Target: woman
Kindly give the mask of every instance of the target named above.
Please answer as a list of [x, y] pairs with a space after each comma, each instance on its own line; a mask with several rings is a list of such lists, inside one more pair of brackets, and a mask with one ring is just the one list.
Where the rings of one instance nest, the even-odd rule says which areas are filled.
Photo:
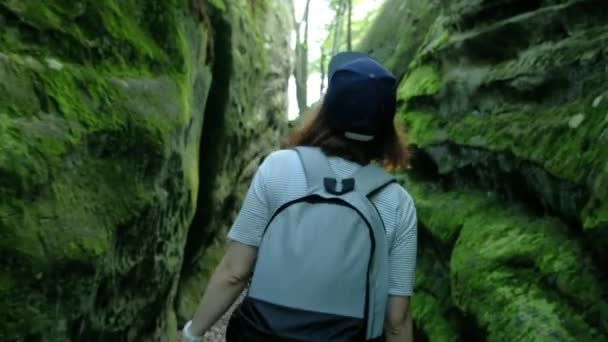
[[[346, 178], [374, 161], [392, 169], [405, 168], [408, 163], [408, 154], [394, 124], [397, 82], [394, 76], [377, 61], [362, 53], [346, 52], [333, 57], [329, 67], [329, 86], [320, 110], [306, 126], [292, 135], [286, 147], [308, 146], [317, 148], [326, 157], [332, 172], [339, 177]], [[202, 341], [202, 336], [228, 309], [244, 290], [250, 279], [258, 253], [267, 225], [279, 207], [303, 195], [308, 189], [306, 172], [298, 153], [290, 148], [271, 153], [258, 169], [238, 217], [228, 235], [230, 241], [225, 255], [212, 276], [195, 316], [185, 326], [182, 333], [182, 341]], [[377, 340], [396, 341], [412, 341], [412, 324], [408, 300], [413, 293], [417, 240], [416, 211], [412, 200], [406, 190], [396, 183], [390, 183], [373, 194], [370, 199], [383, 223], [387, 245], [387, 285], [385, 295], [384, 335]], [[234, 323], [227, 335], [228, 341], [251, 341], [238, 332], [239, 323]], [[318, 341], [327, 339], [313, 336], [318, 326], [311, 324], [309, 337], [298, 340]], [[287, 341], [293, 339], [268, 335], [260, 340]], [[280, 325], [292, 318], [279, 316]], [[262, 317], [264, 327], [274, 324]], [[365, 338], [338, 339], [348, 341], [365, 340]], [[254, 308], [256, 317], [266, 314]], [[281, 283], [282, 274], [276, 274], [276, 282]]]

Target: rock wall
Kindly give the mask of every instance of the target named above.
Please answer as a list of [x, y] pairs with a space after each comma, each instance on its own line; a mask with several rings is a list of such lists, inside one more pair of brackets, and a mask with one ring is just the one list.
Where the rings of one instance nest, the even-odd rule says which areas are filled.
[[[176, 341], [176, 298], [183, 298], [179, 283], [192, 283], [189, 270], [199, 263], [211, 236], [222, 226], [218, 223], [231, 216], [257, 160], [279, 140], [275, 138], [287, 123], [285, 97], [289, 67], [287, 23], [292, 22], [280, 1], [169, 0], [165, 1], [1, 1], [0, 8], [0, 220], [0, 329], [3, 341], [151, 341]], [[208, 217], [221, 213], [220, 220], [212, 222]]]
[[207, 113], [207, 117], [212, 117], [210, 125], [205, 124], [201, 146], [200, 176], [202, 189], [210, 189], [199, 193], [199, 207], [190, 229], [178, 298], [177, 311], [182, 322], [190, 318], [196, 308], [211, 273], [223, 254], [226, 235], [240, 208], [250, 182], [258, 166], [269, 152], [277, 147], [287, 128], [287, 81], [293, 65], [289, 38], [293, 22], [288, 1], [268, 1], [265, 10], [255, 21], [243, 26], [252, 17], [247, 17], [245, 9], [251, 1], [243, 1], [240, 5], [232, 4], [223, 15], [215, 18], [216, 26], [230, 27], [232, 34], [222, 38], [223, 45], [218, 54], [222, 59], [231, 61], [232, 67], [219, 70], [231, 82], [218, 84], [211, 92]]
[[[402, 78], [399, 90], [399, 118], [406, 128], [414, 151], [413, 171], [402, 177], [403, 183], [412, 193], [419, 209], [421, 236], [417, 280], [413, 306], [419, 340], [456, 341], [608, 341], [608, 113], [608, 23], [604, 14], [608, 9], [608, 3], [589, 0], [535, 1], [491, 0], [407, 2], [388, 0], [379, 18], [361, 47], [382, 59]], [[388, 29], [386, 25], [399, 28], [396, 34]], [[402, 18], [397, 26], [390, 18]], [[391, 52], [386, 46], [398, 47]]]

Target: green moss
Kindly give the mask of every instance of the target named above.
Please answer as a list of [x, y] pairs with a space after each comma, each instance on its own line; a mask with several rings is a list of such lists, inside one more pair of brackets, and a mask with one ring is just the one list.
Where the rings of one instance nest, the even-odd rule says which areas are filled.
[[[131, 212], [139, 209], [143, 204], [152, 200], [146, 185], [139, 182], [134, 182], [128, 185], [124, 184], [122, 170], [133, 169], [125, 160], [124, 163], [92, 160], [85, 164], [76, 172], [70, 172], [54, 175], [55, 180], [51, 185], [47, 198], [38, 200], [34, 205], [16, 201], [8, 202], [8, 209], [20, 214], [3, 217], [3, 224], [8, 227], [18, 226], [22, 229], [9, 231], [2, 243], [5, 250], [20, 251], [38, 259], [34, 262], [49, 263], [70, 260], [83, 260], [104, 255], [109, 251], [112, 233], [117, 220], [128, 216]], [[88, 190], [92, 179], [96, 180], [97, 190], [94, 194]], [[58, 214], [57, 208], [71, 208]], [[96, 213], [96, 209], [103, 210], [103, 212]], [[44, 241], [39, 240], [41, 236], [45, 236]], [[112, 207], [106, 204], [113, 203]], [[45, 226], [39, 223], [46, 222]]]
[[[464, 340], [512, 341], [578, 341], [605, 340], [608, 335], [607, 281], [598, 268], [605, 264], [605, 248], [608, 243], [608, 154], [608, 104], [605, 100], [605, 55], [601, 49], [608, 40], [604, 22], [583, 3], [570, 2], [554, 6], [548, 3], [519, 15], [509, 14], [513, 4], [503, 3], [500, 11], [485, 1], [452, 3], [435, 13], [429, 24], [422, 20], [415, 23], [425, 31], [402, 35], [398, 25], [387, 21], [376, 24], [385, 30], [384, 40], [371, 46], [389, 45], [398, 49], [423, 37], [413, 57], [406, 58], [409, 67], [399, 87], [399, 119], [407, 128], [409, 142], [421, 149], [419, 175], [431, 168], [426, 163], [433, 162], [440, 175], [439, 185], [419, 184], [417, 180], [405, 178], [403, 183], [413, 197], [418, 209], [420, 248], [416, 287], [420, 300], [412, 299], [417, 323], [430, 338], [445, 339], [450, 329], [463, 332], [471, 328], [480, 332], [480, 339], [461, 336]], [[411, 14], [412, 5], [392, 5], [393, 13], [384, 17], [415, 18], [425, 11], [419, 8]], [[567, 16], [567, 35], [558, 34], [552, 27]], [[379, 58], [390, 66], [404, 59], [390, 53]], [[474, 320], [449, 320], [448, 308]], [[480, 193], [453, 189], [447, 193], [441, 190], [464, 185], [475, 187]], [[451, 287], [440, 285], [449, 274]], [[548, 212], [566, 220], [569, 225], [549, 216]], [[507, 202], [523, 201], [522, 209]], [[487, 192], [495, 190], [507, 196], [496, 196]], [[585, 236], [580, 236], [579, 221], [583, 227]], [[440, 267], [441, 262], [449, 262], [449, 267]]]
[[408, 101], [415, 96], [427, 96], [436, 94], [439, 90], [441, 86], [441, 79], [435, 67], [428, 65], [423, 65], [410, 71], [404, 80], [400, 85], [398, 91], [398, 100]]
[[[101, 16], [104, 29], [115, 39], [126, 42], [137, 50], [142, 55], [153, 60], [161, 61], [165, 63], [169, 61], [168, 57], [153, 40], [148, 33], [143, 30], [141, 25], [137, 18], [145, 17], [146, 13], [140, 13], [135, 3], [115, 0], [103, 0], [97, 2], [99, 12]], [[170, 22], [163, 24], [173, 24]], [[169, 20], [170, 15], [166, 16]], [[168, 9], [168, 6], [163, 8]], [[172, 1], [165, 1], [169, 3]]]
[[[54, 100], [58, 107], [58, 111], [63, 114], [65, 119], [71, 121], [81, 122], [86, 128], [90, 128], [103, 126], [116, 127], [120, 124], [120, 117], [115, 113], [108, 111], [108, 106], [117, 95], [116, 90], [109, 87], [106, 81], [87, 73], [83, 73], [80, 69], [68, 67], [67, 70], [57, 72], [51, 71], [49, 75], [44, 75], [43, 81], [45, 83], [48, 96]], [[106, 107], [106, 112], [101, 108]]]
[[226, 10], [226, 6], [222, 0], [209, 0], [209, 1], [212, 5], [218, 9], [223, 12], [224, 11]]
[[[583, 248], [569, 235], [567, 227], [556, 220], [543, 218], [534, 218], [515, 208], [503, 207], [490, 200], [483, 210], [479, 210], [466, 217], [450, 262], [452, 277], [452, 297], [462, 310], [474, 314], [487, 329], [491, 340], [501, 340], [520, 337], [526, 340], [550, 340], [560, 338], [567, 340], [592, 340], [600, 335], [599, 327], [592, 327], [589, 322], [595, 322], [598, 314], [605, 315], [608, 303], [597, 298], [606, 298], [606, 287], [596, 277], [597, 271]], [[472, 201], [482, 200], [477, 194], [465, 195]]]
[[[52, 56], [61, 60], [79, 63], [83, 61], [94, 62], [100, 65], [105, 64], [115, 70], [133, 70], [134, 64], [139, 64], [145, 69], [152, 68], [156, 70], [179, 70], [184, 66], [179, 61], [180, 52], [177, 47], [174, 37], [180, 16], [180, 7], [184, 4], [179, 0], [145, 3], [130, 1], [103, 0], [94, 2], [73, 2], [62, 0], [47, 1], [43, 4], [29, 0], [22, 1], [6, 0], [0, 4], [0, 13], [9, 13], [9, 17], [16, 16], [18, 20], [7, 20], [7, 34], [0, 35], [0, 41], [5, 51], [34, 55], [40, 57]], [[43, 40], [31, 32], [42, 30], [50, 33]]]
[[[23, 338], [67, 341], [71, 334], [69, 326], [76, 324], [87, 328], [79, 332], [80, 339], [110, 339], [135, 333], [163, 315], [159, 302], [171, 302], [172, 298], [164, 299], [168, 285], [179, 271], [186, 223], [194, 209], [187, 186], [195, 186], [195, 181], [182, 182], [181, 156], [187, 150], [198, 156], [197, 132], [203, 119], [192, 119], [203, 110], [193, 98], [194, 75], [204, 78], [199, 72], [205, 61], [206, 40], [200, 38], [201, 25], [185, 28], [180, 24], [196, 20], [183, 15], [185, 2], [171, 1], [146, 3], [109, 1], [90, 3], [49, 1], [42, 4], [31, 1], [2, 1], [0, 5], [0, 17], [6, 29], [0, 36], [0, 93], [5, 94], [0, 101], [0, 253], [4, 256], [0, 271], [0, 329], [7, 340]], [[132, 290], [133, 284], [144, 284]]]
[[[134, 341], [145, 328], [146, 336], [167, 337], [161, 329], [174, 329], [168, 336], [175, 336], [176, 319], [172, 313], [173, 296], [168, 289], [175, 288], [183, 257], [185, 234], [195, 209], [199, 182], [200, 131], [211, 81], [210, 62], [217, 62], [213, 82], [222, 95], [208, 111], [227, 121], [226, 127], [209, 127], [220, 131], [230, 149], [218, 153], [227, 157], [243, 147], [269, 123], [267, 113], [279, 110], [259, 102], [269, 75], [271, 46], [280, 44], [283, 29], [267, 32], [277, 13], [266, 11], [267, 1], [212, 2], [198, 8], [189, 1], [126, 1], [104, 0], [93, 2], [54, 0], [45, 2], [0, 0], [0, 20], [6, 29], [0, 35], [0, 93], [8, 95], [0, 100], [0, 252], [6, 256], [0, 270], [9, 280], [0, 279], [0, 319], [3, 336], [11, 340], [26, 330], [30, 339], [69, 340], [72, 326], [81, 326], [77, 337], [82, 340], [127, 338]], [[194, 278], [187, 306], [196, 303], [207, 278]], [[205, 252], [204, 277], [210, 276], [215, 247]], [[227, 184], [245, 176], [233, 166], [221, 180]], [[223, 206], [224, 198], [214, 198], [216, 202], [199, 204], [211, 211]], [[206, 37], [207, 24], [221, 39], [211, 43]], [[282, 24], [290, 21], [280, 14]], [[226, 163], [213, 160], [220, 167]], [[218, 174], [204, 174], [211, 179]]]
[[15, 0], [6, 0], [1, 4], [21, 17], [26, 22], [41, 29], [57, 30], [63, 32], [70, 32], [76, 37], [85, 40], [82, 32], [71, 19], [74, 19], [78, 14], [78, 12], [83, 10], [82, 3], [74, 5], [73, 3], [62, 1], [48, 1], [43, 4], [37, 3], [36, 1], [28, 0], [21, 1]]
[[[462, 321], [451, 299], [449, 273], [445, 256], [441, 255], [442, 249], [446, 248], [446, 245], [437, 244], [423, 236], [419, 245], [416, 266], [416, 272], [415, 293], [412, 297], [412, 315], [416, 325], [430, 341], [460, 341]], [[419, 199], [425, 196], [413, 191], [412, 195]], [[420, 221], [426, 220], [426, 215], [419, 212]], [[417, 202], [417, 208], [421, 208], [425, 205], [420, 206]]]
[[488, 204], [488, 198], [483, 198], [471, 196], [458, 192], [442, 192], [438, 187], [428, 183], [419, 182], [405, 174], [401, 174], [396, 177], [414, 198], [418, 217], [420, 222], [424, 227], [434, 238], [442, 243], [447, 247], [451, 246], [456, 240], [465, 221], [472, 215], [485, 211]]
[[426, 59], [433, 60], [432, 56], [446, 46], [450, 42], [449, 19], [446, 15], [442, 14], [438, 15], [430, 26], [428, 31], [426, 34], [424, 42], [418, 51], [417, 58], [412, 63], [413, 67], [427, 61]]
[[[550, 174], [577, 184], [584, 185], [592, 190], [592, 197], [581, 215], [585, 229], [592, 229], [606, 226], [606, 211], [607, 205], [604, 183], [608, 183], [605, 168], [605, 162], [608, 158], [608, 150], [590, 144], [595, 139], [601, 140], [608, 126], [604, 119], [608, 104], [592, 108], [591, 103], [596, 96], [591, 96], [577, 102], [555, 108], [548, 108], [532, 112], [525, 111], [488, 115], [467, 115], [461, 118], [442, 119], [436, 114], [403, 110], [399, 115], [405, 123], [411, 142], [422, 147], [451, 143], [463, 146], [475, 147], [494, 152], [511, 152], [518, 158], [541, 164]], [[585, 119], [575, 129], [569, 126], [569, 119], [578, 114], [584, 115]], [[451, 168], [439, 165], [440, 169], [451, 170]]]
[[[595, 56], [596, 49], [608, 38], [601, 29], [590, 27], [571, 37], [522, 50], [511, 59], [495, 61], [475, 49], [493, 34], [504, 28], [500, 24], [491, 29], [457, 33], [457, 29], [446, 24], [446, 17], [440, 15], [430, 29], [414, 60], [410, 65], [411, 69], [400, 85], [400, 98], [403, 102], [399, 115], [406, 125], [411, 142], [423, 148], [444, 145], [471, 147], [493, 153], [513, 154], [518, 160], [528, 161], [541, 166], [551, 175], [589, 190], [590, 197], [585, 207], [579, 214], [585, 230], [607, 229], [608, 225], [608, 172], [604, 164], [608, 157], [608, 150], [600, 147], [607, 141], [608, 121], [604, 119], [608, 108], [606, 101], [595, 101], [604, 94], [601, 78], [594, 70], [598, 68], [581, 56]], [[565, 87], [550, 83], [553, 78], [569, 78], [568, 70], [578, 63], [585, 66], [578, 77], [569, 83], [581, 82], [580, 89], [585, 88], [584, 96], [564, 102], [560, 95]], [[449, 173], [453, 171], [454, 158], [444, 158], [438, 165], [441, 172]], [[417, 101], [417, 99], [434, 95], [431, 101]], [[550, 92], [554, 86], [560, 89]]]
[[527, 341], [573, 340], [594, 340], [608, 333], [604, 322], [608, 319], [608, 287], [582, 244], [576, 240], [563, 223], [553, 218], [532, 216], [524, 209], [501, 203], [499, 198], [485, 194], [455, 190], [444, 192], [438, 186], [420, 181], [407, 175], [399, 175], [398, 179], [414, 198], [417, 209], [420, 233], [416, 280], [416, 294], [413, 298], [413, 311], [416, 322], [431, 339], [449, 340], [466, 326], [471, 328], [457, 312], [474, 317], [479, 323], [480, 329], [488, 331], [488, 341], [501, 341], [515, 338]]
[[412, 298], [412, 314], [417, 326], [421, 329], [428, 338], [429, 341], [445, 342], [452, 341], [460, 341], [458, 330], [459, 326], [450, 324], [446, 319], [446, 313], [443, 308], [445, 303], [428, 294], [417, 292]]
[[441, 127], [441, 123], [434, 114], [418, 111], [402, 111], [397, 114], [398, 119], [406, 128], [408, 140], [408, 143], [422, 147], [445, 142], [448, 137], [448, 132]]
[[[513, 113], [507, 113], [485, 117], [470, 115], [459, 121], [451, 122], [449, 132], [451, 140], [459, 144], [487, 148], [494, 150], [508, 150], [523, 158], [537, 162], [542, 163], [548, 171], [557, 176], [568, 179], [577, 183], [586, 183], [590, 174], [597, 175], [603, 167], [603, 161], [608, 160], [608, 149], [584, 148], [592, 137], [599, 137], [603, 131], [603, 114], [608, 108], [592, 108], [589, 103], [593, 98], [588, 98], [575, 103], [542, 111]], [[569, 118], [582, 113], [586, 119], [576, 128], [569, 127]], [[537, 147], [530, 150], [530, 146]]]

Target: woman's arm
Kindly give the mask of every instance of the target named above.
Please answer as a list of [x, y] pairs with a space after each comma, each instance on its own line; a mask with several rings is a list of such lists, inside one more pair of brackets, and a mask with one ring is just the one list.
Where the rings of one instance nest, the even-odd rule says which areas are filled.
[[269, 164], [270, 155], [264, 161], [255, 173], [242, 206], [228, 235], [229, 241], [227, 251], [211, 277], [206, 290], [188, 329], [190, 335], [199, 336], [209, 329], [230, 307], [242, 292], [245, 287], [250, 276], [257, 256], [257, 247], [261, 240], [264, 229], [270, 217], [270, 208], [264, 180], [269, 168], [276, 167]]
[[396, 231], [392, 246], [389, 260], [390, 264], [389, 298], [386, 311], [385, 328], [386, 342], [409, 342], [413, 341], [413, 325], [410, 304], [410, 299], [413, 293], [416, 265], [417, 243], [417, 223], [416, 208], [408, 193], [405, 199], [400, 203], [404, 203], [396, 213], [396, 222], [400, 223]]
[[386, 342], [413, 342], [413, 325], [409, 305], [409, 297], [390, 296], [387, 308], [385, 323], [385, 328]]
[[234, 241], [230, 241], [228, 245], [227, 251], [211, 277], [208, 285], [190, 326], [189, 330], [190, 335], [201, 336], [226, 312], [242, 292], [246, 285], [255, 261], [257, 253], [257, 248]]

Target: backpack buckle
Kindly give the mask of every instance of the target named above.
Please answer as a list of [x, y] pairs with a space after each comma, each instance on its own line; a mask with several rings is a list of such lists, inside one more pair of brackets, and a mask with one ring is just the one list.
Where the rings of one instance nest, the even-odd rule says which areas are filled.
[[355, 179], [353, 178], [343, 179], [341, 182], [341, 189], [338, 189], [338, 181], [334, 178], [324, 178], [324, 186], [326, 191], [334, 195], [342, 195], [350, 192], [355, 189]]

